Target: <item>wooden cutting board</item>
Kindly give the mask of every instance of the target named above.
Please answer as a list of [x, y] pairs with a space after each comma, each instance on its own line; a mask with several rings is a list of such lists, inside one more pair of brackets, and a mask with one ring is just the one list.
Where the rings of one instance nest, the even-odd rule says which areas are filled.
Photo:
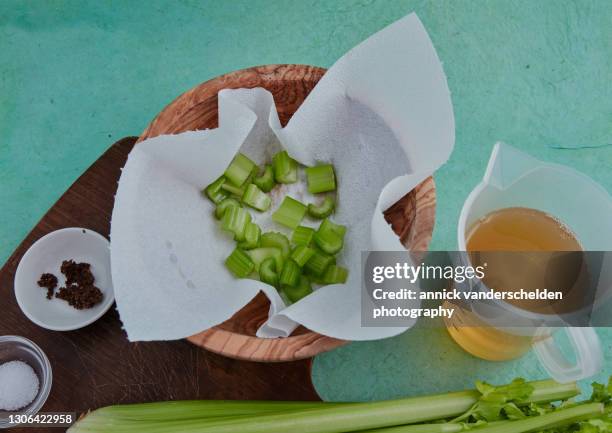
[[[53, 375], [53, 387], [43, 411], [69, 411], [81, 412], [109, 404], [182, 399], [255, 399], [278, 400], [318, 400], [310, 379], [311, 360], [283, 363], [267, 364], [234, 360], [211, 353], [185, 341], [129, 343], [114, 307], [99, 320], [80, 330], [65, 332], [50, 331], [39, 327], [31, 322], [23, 315], [16, 302], [13, 289], [13, 279], [18, 262], [32, 243], [45, 234], [64, 227], [78, 226], [94, 230], [108, 237], [110, 230], [110, 219], [120, 171], [137, 138], [127, 137], [113, 144], [66, 192], [33, 229], [12, 255], [0, 271], [0, 335], [19, 335], [31, 339], [45, 351], [52, 365]], [[33, 432], [33, 429], [16, 429], [13, 431]], [[47, 431], [37, 427], [36, 432]]]

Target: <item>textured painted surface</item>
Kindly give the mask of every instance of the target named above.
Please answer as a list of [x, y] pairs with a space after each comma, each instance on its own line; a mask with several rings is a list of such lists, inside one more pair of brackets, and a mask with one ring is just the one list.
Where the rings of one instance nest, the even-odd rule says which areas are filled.
[[[416, 11], [426, 26], [444, 64], [453, 96], [458, 137], [452, 159], [437, 173], [438, 211], [433, 246], [440, 249], [455, 247], [455, 227], [460, 205], [482, 174], [492, 143], [501, 139], [546, 160], [570, 165], [590, 175], [612, 192], [612, 145], [612, 78], [612, 8], [607, 1], [399, 1], [353, 1], [127, 2], [97, 1], [4, 1], [0, 4], [0, 261], [4, 261], [43, 213], [77, 177], [112, 142], [123, 136], [138, 134], [164, 105], [191, 86], [230, 70], [266, 63], [305, 63], [327, 67], [351, 47], [380, 28], [411, 11]], [[415, 330], [392, 340], [354, 344], [317, 358], [312, 376], [323, 398], [374, 399], [468, 386], [476, 376], [502, 381], [515, 375], [542, 376], [531, 355], [518, 362], [499, 364], [476, 361], [455, 347], [442, 331]], [[612, 332], [600, 330], [607, 342], [606, 353], [611, 354]], [[607, 370], [612, 372], [612, 358], [607, 359]]]

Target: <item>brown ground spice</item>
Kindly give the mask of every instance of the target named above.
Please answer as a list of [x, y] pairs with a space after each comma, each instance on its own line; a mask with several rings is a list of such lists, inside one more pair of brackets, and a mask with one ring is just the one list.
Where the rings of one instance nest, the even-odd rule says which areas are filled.
[[65, 287], [60, 288], [58, 292], [55, 296], [68, 302], [70, 306], [80, 310], [83, 309], [90, 309], [103, 300], [103, 295], [99, 288], [92, 285], [86, 286], [80, 286], [72, 284]]
[[91, 272], [89, 263], [77, 263], [72, 260], [64, 260], [60, 269], [61, 273], [65, 275], [66, 279], [66, 285], [70, 285], [75, 284], [81, 286], [86, 286], [93, 285], [94, 281], [94, 277]]
[[41, 276], [38, 282], [39, 286], [47, 289], [47, 296], [46, 294], [47, 299], [52, 299], [54, 292], [55, 288], [57, 287], [58, 281], [57, 277], [54, 275], [49, 273], [45, 273], [41, 275]]
[[[77, 263], [72, 260], [63, 260], [60, 270], [66, 279], [65, 287], [61, 287], [55, 295], [56, 298], [64, 300], [71, 306], [77, 309], [90, 309], [103, 300], [103, 294], [99, 288], [94, 285], [95, 279], [91, 271], [91, 265], [88, 263]], [[47, 298], [51, 299], [58, 282], [57, 277], [52, 274], [46, 273], [41, 275], [38, 285], [47, 288]]]

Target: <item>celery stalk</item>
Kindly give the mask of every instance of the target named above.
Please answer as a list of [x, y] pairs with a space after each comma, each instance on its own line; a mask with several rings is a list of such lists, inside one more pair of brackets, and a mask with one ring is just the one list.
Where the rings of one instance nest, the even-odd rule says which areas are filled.
[[246, 189], [242, 197], [242, 201], [249, 206], [257, 210], [264, 212], [270, 207], [271, 203], [271, 198], [261, 190], [254, 184], [249, 184]]
[[323, 280], [324, 284], [332, 284], [345, 283], [348, 277], [348, 270], [341, 266], [331, 265], [327, 267], [327, 268], [323, 276]]
[[279, 277], [277, 270], [277, 266], [276, 261], [272, 258], [266, 258], [261, 264], [259, 268], [259, 275], [261, 281], [276, 287], [278, 285]]
[[246, 189], [243, 196], [242, 195], [242, 200], [244, 203], [261, 212], [267, 211], [270, 206], [272, 199], [264, 192], [258, 188], [255, 184], [250, 184]]
[[[550, 413], [514, 421], [502, 422], [502, 423], [481, 427], [476, 430], [480, 433], [522, 433], [533, 432], [552, 429], [557, 427], [566, 426], [573, 423], [602, 415], [604, 410], [603, 404], [599, 403], [590, 403], [588, 404], [583, 404], [565, 409], [561, 409]], [[383, 429], [381, 433], [387, 433]]]
[[307, 178], [308, 191], [313, 194], [336, 190], [336, 185], [334, 169], [330, 163], [326, 165], [322, 165], [306, 168], [305, 171]]
[[245, 155], [239, 152], [234, 158], [226, 170], [224, 174], [227, 179], [235, 186], [240, 186], [244, 184], [247, 179], [252, 173], [257, 165], [252, 161]]
[[245, 229], [244, 236], [244, 240], [237, 245], [242, 249], [247, 250], [252, 249], [258, 247], [260, 242], [261, 230], [259, 226], [253, 222], [249, 222]]
[[202, 194], [207, 196], [213, 203], [218, 204], [229, 195], [222, 189], [222, 187], [226, 181], [225, 176], [221, 176], [202, 190]]
[[276, 270], [282, 269], [283, 263], [284, 265], [284, 260], [280, 249], [271, 247], [260, 247], [262, 248], [257, 248], [246, 251], [246, 252], [254, 263], [256, 272], [260, 272], [260, 267], [266, 259], [270, 258], [274, 259], [276, 266]]
[[290, 243], [288, 239], [284, 234], [277, 232], [265, 232], [261, 237], [261, 247], [271, 247], [280, 249], [283, 258], [288, 258], [290, 253]]
[[291, 258], [302, 268], [310, 258], [315, 254], [315, 250], [307, 246], [303, 245], [299, 245], [294, 248], [291, 254]]
[[226, 267], [238, 278], [243, 278], [249, 275], [255, 268], [254, 262], [251, 259], [242, 249], [236, 248], [228, 257], [225, 262]]
[[305, 275], [300, 275], [298, 282], [295, 286], [282, 286], [282, 291], [293, 304], [313, 292], [309, 279]]
[[255, 176], [253, 179], [253, 183], [258, 187], [264, 192], [269, 192], [273, 189], [274, 185], [274, 175], [272, 167], [270, 165], [266, 165], [263, 172], [260, 176]]
[[307, 211], [307, 206], [289, 196], [285, 196], [284, 200], [276, 211], [272, 215], [272, 219], [276, 222], [289, 228], [294, 229], [300, 224]]
[[[187, 433], [331, 433], [378, 429], [385, 427], [400, 426], [385, 430], [376, 430], [380, 433], [456, 433], [457, 429], [446, 424], [438, 424], [407, 426], [403, 425], [430, 421], [458, 416], [471, 408], [479, 399], [481, 395], [476, 389], [438, 395], [377, 402], [333, 404], [327, 403], [306, 403], [314, 406], [299, 408], [287, 407], [288, 402], [201, 402], [197, 402], [170, 402], [139, 405], [115, 406], [96, 410], [88, 414], [69, 429], [68, 433], [129, 433], [134, 432], [163, 433], [172, 431]], [[557, 426], [601, 413], [602, 407], [599, 403], [578, 406], [523, 420], [494, 423], [476, 430], [480, 433], [512, 433], [527, 432], [540, 429], [542, 419]], [[562, 385], [551, 381], [530, 382], [533, 387], [533, 393], [519, 404], [540, 403], [570, 398], [580, 393], [575, 383]], [[262, 405], [271, 410], [267, 413], [248, 412], [260, 409]], [[505, 425], [530, 428], [519, 430], [506, 430]], [[530, 424], [518, 424], [528, 420]]]
[[316, 245], [323, 251], [328, 254], [333, 255], [337, 253], [342, 249], [343, 245], [343, 239], [338, 235], [334, 232], [330, 231], [324, 231], [318, 230], [314, 235], [313, 239]]
[[322, 203], [318, 205], [312, 204], [308, 204], [308, 213], [312, 218], [322, 219], [330, 216], [334, 209], [335, 204], [333, 198], [329, 197], [325, 197]]
[[281, 151], [274, 155], [272, 163], [273, 166], [274, 176], [276, 182], [285, 184], [294, 183], [297, 181], [297, 162], [290, 157], [286, 151]]
[[217, 219], [221, 219], [225, 213], [228, 208], [233, 207], [241, 207], [241, 205], [236, 199], [232, 198], [226, 198], [219, 202], [216, 207], [215, 212], [215, 216]]
[[315, 254], [308, 260], [304, 266], [304, 270], [306, 274], [316, 277], [322, 277], [328, 266], [335, 264], [335, 259], [334, 257], [316, 249], [315, 250]]
[[330, 407], [344, 404], [346, 403], [338, 403], [298, 401], [256, 401], [220, 400], [186, 400], [182, 401], [172, 401], [117, 405], [104, 407], [94, 411], [89, 415], [102, 415], [117, 419], [147, 421], [163, 421], [197, 419], [207, 419], [231, 416], [252, 415], [325, 407]]
[[280, 274], [279, 283], [283, 286], [290, 286], [292, 287], [297, 285], [301, 274], [301, 270], [299, 266], [294, 261], [290, 259], [290, 260], [285, 261], [283, 268]]
[[233, 233], [235, 241], [244, 241], [244, 234], [247, 226], [251, 221], [251, 216], [249, 212], [243, 208], [239, 207], [229, 207], [224, 213], [221, 222], [221, 226], [223, 230]]
[[244, 195], [245, 191], [244, 188], [232, 185], [229, 183], [225, 183], [221, 185], [221, 190], [236, 197], [240, 199]]
[[310, 245], [315, 231], [313, 228], [304, 226], [297, 226], [294, 230], [291, 241], [297, 245], [303, 245], [308, 246]]

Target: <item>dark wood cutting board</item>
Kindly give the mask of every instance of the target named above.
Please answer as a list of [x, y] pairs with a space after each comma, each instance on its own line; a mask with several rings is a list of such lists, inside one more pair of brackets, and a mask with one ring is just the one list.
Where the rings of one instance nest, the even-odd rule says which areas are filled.
[[[53, 384], [50, 396], [42, 410], [46, 412], [55, 411], [81, 412], [110, 404], [185, 399], [255, 399], [278, 400], [318, 400], [310, 379], [311, 360], [269, 364], [234, 360], [211, 353], [185, 341], [129, 343], [114, 306], [98, 321], [82, 329], [69, 332], [50, 331], [39, 327], [28, 320], [19, 309], [14, 296], [13, 281], [16, 268], [22, 256], [32, 243], [47, 233], [65, 227], [77, 226], [92, 229], [108, 237], [112, 209], [120, 170], [138, 137], [127, 137], [113, 144], [66, 192], [33, 229], [0, 270], [0, 335], [19, 335], [30, 339], [39, 345], [49, 357], [53, 372]], [[26, 428], [10, 430], [28, 432], [58, 431], [58, 429]]]

